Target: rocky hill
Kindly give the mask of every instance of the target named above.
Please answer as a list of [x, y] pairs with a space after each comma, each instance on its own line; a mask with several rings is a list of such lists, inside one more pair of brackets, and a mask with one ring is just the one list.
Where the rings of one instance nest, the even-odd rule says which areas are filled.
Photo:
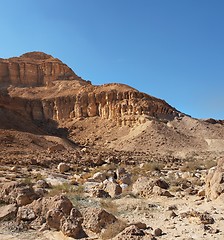
[[73, 119], [93, 117], [98, 116], [105, 119], [111, 119], [122, 125], [132, 125], [139, 121], [141, 116], [153, 117], [159, 119], [172, 119], [180, 113], [170, 106], [164, 101], [140, 92], [128, 86], [120, 84], [111, 84], [100, 86], [94, 86], [88, 81], [83, 80], [75, 74], [72, 70], [59, 60], [49, 55], [39, 52], [31, 52], [18, 57], [0, 60], [0, 83], [2, 87], [0, 98], [0, 107], [12, 110], [21, 114], [32, 120], [43, 121], [47, 121], [52, 120], [57, 122], [66, 121]]
[[203, 120], [190, 117], [178, 111], [163, 100], [151, 96], [126, 85], [113, 83], [97, 86], [77, 76], [67, 65], [49, 55], [39, 52], [31, 52], [18, 57], [0, 60], [0, 236], [2, 240], [20, 239], [47, 240], [56, 239], [60, 240], [83, 239], [145, 240], [174, 239], [224, 239], [223, 217], [224, 141], [224, 121], [212, 119]]
[[12, 129], [24, 132], [55, 135], [65, 137], [79, 144], [93, 146], [93, 145], [115, 150], [165, 153], [170, 152], [180, 155], [184, 152], [223, 150], [224, 142], [223, 138], [224, 134], [223, 122], [210, 119], [204, 121], [192, 118], [181, 113], [163, 100], [151, 96], [126, 85], [113, 83], [99, 86], [92, 85], [90, 81], [86, 81], [79, 77], [65, 64], [58, 59], [41, 52], [30, 52], [18, 57], [6, 59], [0, 59], [0, 91], [1, 129]]

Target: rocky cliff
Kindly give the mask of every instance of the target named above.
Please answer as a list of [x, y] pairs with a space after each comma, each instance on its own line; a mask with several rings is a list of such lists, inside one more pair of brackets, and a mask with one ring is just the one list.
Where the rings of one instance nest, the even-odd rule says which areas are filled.
[[58, 59], [54, 58], [51, 56], [41, 52], [32, 52], [21, 55], [23, 56], [6, 59], [0, 59], [0, 85], [8, 85], [10, 84], [14, 86], [40, 86], [47, 85], [51, 82], [55, 80], [81, 80], [81, 78], [76, 75], [68, 66], [63, 63]]
[[99, 86], [95, 86], [77, 76], [67, 65], [47, 54], [38, 52], [33, 52], [24, 54], [20, 57], [0, 60], [0, 83], [5, 86], [10, 84], [10, 87], [2, 89], [0, 96], [0, 107], [12, 110], [18, 112], [31, 119], [45, 122], [52, 120], [57, 122], [76, 119], [98, 116], [102, 118], [111, 119], [115, 121], [120, 125], [127, 125], [131, 126], [134, 124], [144, 122], [144, 118], [154, 118], [171, 120], [180, 113], [173, 108], [164, 101], [140, 92], [128, 86], [121, 84], [110, 84]]

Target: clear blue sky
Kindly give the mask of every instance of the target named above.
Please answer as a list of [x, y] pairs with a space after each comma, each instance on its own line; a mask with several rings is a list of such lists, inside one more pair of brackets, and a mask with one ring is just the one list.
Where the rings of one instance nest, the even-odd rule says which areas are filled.
[[0, 38], [1, 50], [0, 57], [5, 58], [17, 56], [29, 51], [43, 51], [60, 59], [68, 65], [81, 77], [97, 85], [112, 82], [118, 82], [130, 85], [141, 91], [163, 99], [179, 110], [194, 117], [224, 119], [224, 0], [218, 0], [76, 0], [0, 0], [1, 5], [0, 24]]

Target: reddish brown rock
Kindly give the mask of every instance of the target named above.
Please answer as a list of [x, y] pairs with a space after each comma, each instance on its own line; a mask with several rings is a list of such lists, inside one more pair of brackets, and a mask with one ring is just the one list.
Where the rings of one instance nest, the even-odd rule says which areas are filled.
[[224, 158], [223, 158], [218, 161], [217, 166], [210, 169], [206, 178], [205, 194], [207, 198], [213, 200], [217, 198], [222, 194], [224, 193]]
[[0, 221], [6, 221], [11, 220], [15, 218], [17, 212], [17, 208], [16, 204], [8, 204], [10, 205], [1, 206], [0, 209]]
[[109, 213], [103, 209], [97, 208], [89, 208], [83, 213], [84, 221], [83, 223], [85, 227], [86, 228], [92, 231], [92, 232], [99, 233], [102, 231], [100, 230], [107, 228], [108, 225], [112, 224], [117, 221], [116, 217]]
[[[77, 119], [97, 116], [106, 119], [112, 119], [119, 125], [131, 126], [145, 122], [147, 118], [172, 119], [179, 114], [178, 112], [164, 101], [140, 92], [126, 85], [120, 84], [107, 84], [100, 86], [94, 86], [88, 81], [84, 81], [79, 77], [66, 65], [59, 60], [49, 55], [39, 52], [31, 52], [18, 57], [7, 59], [0, 59], [0, 87], [12, 85], [9, 89], [0, 91], [0, 108], [3, 107], [19, 113], [33, 120], [43, 121], [47, 122], [52, 120], [58, 122], [75, 118]], [[25, 89], [20, 87], [26, 87]]]
[[36, 86], [49, 85], [52, 81], [59, 80], [81, 80], [81, 78], [76, 75], [72, 70], [58, 59], [54, 58], [47, 54], [40, 52], [31, 52], [21, 55], [23, 56], [6, 59], [0, 59], [0, 84], [11, 84], [15, 86]]

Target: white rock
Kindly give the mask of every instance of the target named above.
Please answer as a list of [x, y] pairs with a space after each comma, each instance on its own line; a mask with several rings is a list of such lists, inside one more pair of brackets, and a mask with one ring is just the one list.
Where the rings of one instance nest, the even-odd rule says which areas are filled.
[[69, 170], [70, 169], [69, 165], [68, 165], [65, 163], [59, 163], [58, 167], [58, 171], [61, 173], [63, 173]]

